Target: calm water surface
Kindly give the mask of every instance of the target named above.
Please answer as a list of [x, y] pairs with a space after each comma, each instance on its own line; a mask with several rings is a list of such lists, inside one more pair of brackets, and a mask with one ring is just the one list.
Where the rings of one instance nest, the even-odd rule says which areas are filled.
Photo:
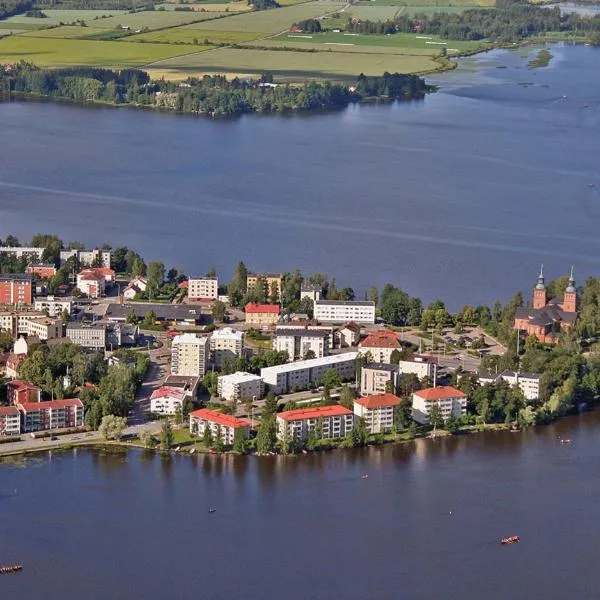
[[[0, 466], [0, 563], [23, 562], [26, 568], [21, 574], [0, 577], [0, 597], [18, 600], [80, 598], [92, 600], [146, 598], [268, 599], [272, 598], [365, 600], [454, 598], [467, 599], [538, 599], [597, 598], [600, 584], [597, 563], [600, 522], [597, 516], [600, 493], [600, 413], [565, 420], [555, 426], [517, 434], [499, 433], [449, 439], [421, 440], [402, 446], [276, 459], [180, 456], [167, 458], [136, 452], [111, 455], [84, 450], [29, 459], [22, 463]], [[498, 543], [499, 536], [521, 534], [522, 542], [505, 548]], [[572, 437], [572, 445], [560, 445], [558, 435]]]
[[200, 274], [213, 264], [226, 279], [237, 260], [244, 259], [251, 269], [325, 271], [336, 274], [338, 284], [362, 289], [390, 281], [427, 300], [442, 296], [453, 306], [508, 298], [520, 287], [529, 289], [543, 261], [549, 277], [564, 274], [573, 262], [580, 277], [598, 274], [600, 199], [600, 76], [600, 48], [553, 46], [554, 59], [546, 69], [529, 70], [526, 65], [537, 50], [499, 51], [463, 61], [460, 68], [435, 80], [443, 89], [420, 102], [380, 106], [353, 106], [339, 113], [306, 117], [246, 117], [224, 122], [130, 110], [91, 109], [33, 103], [0, 104], [0, 237], [12, 231], [26, 239], [38, 231], [55, 231], [66, 240], [130, 245], [147, 256]]

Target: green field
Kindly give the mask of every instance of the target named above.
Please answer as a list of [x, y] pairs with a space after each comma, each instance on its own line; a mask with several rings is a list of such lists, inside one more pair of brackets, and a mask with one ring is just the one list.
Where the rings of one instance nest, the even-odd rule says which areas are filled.
[[[78, 26], [60, 26], [41, 30], [31, 31], [24, 33], [24, 37], [60, 38], [78, 38], [85, 37], [91, 34], [97, 33], [103, 31], [93, 28]], [[113, 28], [106, 31], [114, 32]]]
[[127, 38], [127, 41], [136, 42], [141, 41], [171, 43], [181, 43], [192, 44], [196, 39], [199, 43], [203, 43], [206, 39], [211, 44], [230, 44], [251, 41], [265, 34], [248, 32], [224, 31], [215, 31], [192, 28], [187, 26], [170, 29], [135, 35]]
[[121, 42], [103, 41], [89, 41], [69, 39], [37, 38], [22, 36], [14, 36], [0, 39], [0, 63], [11, 63], [21, 60], [26, 60], [41, 66], [55, 66], [78, 65], [110, 67], [126, 67], [137, 66], [180, 55], [186, 52], [197, 52], [199, 47], [173, 46], [162, 44], [129, 44]]
[[29, 25], [33, 25], [37, 28], [55, 26], [61, 23], [70, 24], [82, 19], [90, 26], [97, 21], [106, 17], [122, 15], [127, 11], [113, 10], [65, 10], [45, 9], [42, 11], [48, 18], [43, 18], [27, 17], [23, 15], [17, 15], [3, 21], [3, 23], [24, 23]]
[[163, 3], [155, 5], [155, 9], [163, 9], [169, 11], [173, 11], [178, 7], [182, 7], [191, 8], [197, 11], [204, 10], [212, 10], [212, 5], [218, 5], [220, 11], [224, 11], [227, 9], [230, 11], [248, 11], [250, 9], [247, 3], [242, 1], [233, 2], [229, 0], [198, 0], [192, 4]]
[[415, 8], [422, 7], [450, 7], [455, 6], [464, 8], [485, 7], [491, 7], [495, 6], [495, 0], [408, 0], [376, 0], [372, 1], [364, 0], [359, 2], [357, 6], [410, 6]]
[[205, 12], [157, 11], [146, 11], [118, 16], [90, 22], [85, 21], [89, 27], [97, 27], [105, 29], [110, 28], [116, 28], [120, 26], [126, 26], [135, 31], [146, 27], [151, 30], [169, 28], [205, 20], [227, 15], [228, 13]]

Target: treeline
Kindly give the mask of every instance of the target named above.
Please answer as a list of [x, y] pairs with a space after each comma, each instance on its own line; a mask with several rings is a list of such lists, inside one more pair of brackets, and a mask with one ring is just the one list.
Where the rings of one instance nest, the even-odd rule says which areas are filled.
[[25, 62], [0, 67], [0, 90], [6, 93], [29, 94], [53, 99], [80, 102], [103, 102], [113, 104], [131, 104], [154, 107], [188, 113], [208, 114], [212, 116], [233, 115], [256, 112], [268, 113], [324, 110], [340, 108], [366, 97], [381, 97], [403, 99], [420, 98], [432, 89], [419, 76], [385, 73], [383, 77], [366, 77], [361, 75], [354, 86], [331, 83], [327, 81], [322, 83], [312, 82], [300, 86], [273, 84], [271, 76], [265, 76], [260, 80], [230, 79], [220, 76], [205, 76], [201, 79], [191, 78], [185, 82], [151, 81], [147, 73], [136, 69], [126, 69], [119, 71], [97, 68], [71, 68], [52, 70], [43, 70]]
[[474, 41], [486, 39], [499, 42], [514, 41], [553, 32], [571, 32], [575, 34], [586, 35], [600, 31], [600, 15], [589, 17], [579, 15], [574, 13], [561, 15], [559, 7], [547, 8], [527, 4], [508, 3], [499, 5], [496, 9], [472, 9], [459, 13], [437, 13], [433, 14], [397, 15], [393, 20], [352, 22], [350, 19], [346, 25], [346, 31], [367, 34], [392, 34], [398, 32], [438, 35], [443, 38], [465, 41]]
[[34, 0], [0, 0], [0, 20], [5, 19], [12, 16], [26, 12], [30, 10], [34, 4]]
[[147, 10], [154, 10], [155, 0], [38, 0], [33, 2], [36, 8], [44, 9], [81, 10], [81, 9], [88, 10], [138, 10], [142, 9]]

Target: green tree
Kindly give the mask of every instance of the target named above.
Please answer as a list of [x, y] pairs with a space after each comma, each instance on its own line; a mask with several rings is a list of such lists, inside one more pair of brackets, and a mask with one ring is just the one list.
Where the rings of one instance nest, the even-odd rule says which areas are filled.
[[459, 428], [459, 423], [453, 413], [451, 413], [445, 424], [445, 427], [448, 432], [454, 434], [458, 432]]
[[204, 429], [203, 432], [203, 443], [206, 448], [208, 448], [212, 447], [213, 443], [213, 438], [211, 429], [208, 423], [205, 423]]
[[172, 427], [170, 422], [168, 418], [164, 419], [161, 427], [160, 440], [163, 449], [168, 450], [172, 446], [174, 438]]
[[203, 379], [203, 385], [212, 398], [213, 397], [217, 396], [218, 390], [218, 378], [219, 376], [217, 372], [212, 371], [208, 371], [205, 375]]
[[150, 432], [146, 430], [141, 432], [140, 436], [140, 440], [145, 447], [149, 449], [155, 448], [157, 444], [157, 440]]
[[429, 423], [433, 426], [434, 430], [438, 427], [442, 426], [444, 422], [442, 416], [442, 412], [440, 407], [436, 402], [431, 408], [429, 414]]
[[244, 427], [239, 427], [235, 429], [234, 434], [233, 450], [241, 454], [246, 454], [248, 450], [248, 441], [246, 435], [246, 431]]
[[103, 417], [98, 430], [105, 440], [117, 440], [121, 439], [123, 432], [127, 425], [126, 418], [110, 414]]
[[132, 370], [124, 364], [110, 366], [107, 373], [100, 382], [100, 397], [103, 407], [103, 414], [110, 415], [126, 416], [134, 402], [136, 385], [135, 378]]
[[341, 386], [342, 382], [341, 378], [338, 372], [335, 369], [331, 368], [327, 370], [322, 379], [322, 385], [326, 388], [332, 389]]
[[148, 285], [152, 285], [159, 289], [163, 285], [165, 276], [165, 267], [163, 262], [157, 261], [153, 261], [148, 264], [147, 269], [147, 275]]
[[215, 322], [220, 323], [224, 322], [227, 313], [225, 304], [218, 300], [214, 300], [211, 304], [211, 311], [212, 317]]
[[138, 318], [135, 309], [131, 308], [127, 313], [126, 317], [126, 321], [128, 324], [137, 325], [138, 321]]
[[221, 426], [217, 425], [215, 432], [214, 438], [213, 447], [216, 452], [224, 452], [224, 447], [223, 434]]
[[277, 411], [277, 404], [278, 406], [277, 398], [274, 392], [269, 391], [266, 397], [262, 415], [274, 415]]
[[354, 390], [350, 388], [346, 385], [344, 385], [341, 390], [340, 393], [339, 403], [343, 406], [351, 410], [353, 409], [354, 402], [355, 398], [355, 394]]
[[274, 451], [277, 440], [277, 431], [276, 422], [274, 414], [263, 414], [258, 431], [256, 439], [256, 448], [258, 453], [263, 454]]
[[351, 435], [352, 443], [354, 447], [361, 447], [366, 445], [368, 441], [368, 433], [365, 421], [363, 417], [360, 417], [356, 425], [353, 429]]

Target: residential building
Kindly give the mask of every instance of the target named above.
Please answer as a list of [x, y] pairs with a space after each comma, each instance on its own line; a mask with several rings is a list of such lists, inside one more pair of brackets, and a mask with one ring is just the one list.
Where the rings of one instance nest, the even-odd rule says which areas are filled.
[[287, 434], [288, 439], [306, 440], [311, 432], [320, 439], [341, 438], [350, 434], [354, 426], [354, 415], [352, 411], [340, 405], [296, 409], [282, 412], [277, 414], [277, 438], [283, 440]]
[[320, 285], [309, 282], [311, 281], [303, 280], [301, 284], [300, 299], [302, 300], [308, 297], [313, 303], [317, 300], [321, 299], [322, 292], [322, 288]]
[[363, 418], [369, 434], [385, 433], [389, 433], [392, 429], [395, 422], [395, 410], [402, 402], [400, 398], [393, 394], [389, 393], [380, 394], [357, 398], [354, 402], [354, 414], [359, 418]]
[[128, 346], [133, 345], [137, 342], [138, 330], [138, 326], [124, 323], [96, 322], [88, 324], [71, 322], [66, 326], [66, 335], [72, 343], [79, 345], [85, 348], [97, 350], [112, 349], [123, 346]]
[[289, 318], [285, 315], [276, 326], [275, 333], [283, 333], [289, 330], [305, 330], [321, 332], [325, 332], [328, 337], [328, 346], [331, 350], [334, 346], [335, 339], [334, 335], [335, 331], [333, 326], [320, 324], [316, 321], [305, 316], [304, 318]]
[[64, 322], [60, 319], [55, 319], [48, 317], [31, 317], [23, 319], [23, 324], [26, 330], [25, 332], [27, 336], [35, 336], [44, 341], [64, 337]]
[[5, 274], [0, 276], [0, 304], [11, 305], [31, 305], [33, 302], [33, 280], [30, 274]]
[[264, 304], [248, 303], [245, 307], [245, 322], [248, 324], [260, 326], [271, 326], [276, 324], [279, 320], [280, 306], [276, 304]]
[[5, 371], [5, 375], [9, 378], [17, 378], [19, 370], [26, 358], [26, 355], [18, 355], [11, 353], [8, 357], [6, 361]]
[[57, 269], [53, 264], [39, 263], [28, 265], [26, 269], [26, 273], [33, 276], [37, 276], [42, 279], [48, 279], [56, 274]]
[[210, 353], [209, 337], [200, 337], [193, 333], [185, 333], [175, 337], [172, 342], [171, 361], [171, 374], [175, 375], [204, 377], [207, 369]]
[[195, 326], [209, 323], [211, 320], [209, 314], [203, 314], [201, 307], [190, 307], [190, 305], [140, 303], [124, 304], [110, 303], [105, 313], [105, 318], [113, 322], [126, 322], [129, 313], [133, 312], [139, 320], [142, 320], [148, 311], [153, 311], [156, 316], [156, 321], [166, 325], [170, 324]]
[[217, 368], [221, 368], [224, 360], [232, 360], [242, 355], [243, 345], [243, 333], [240, 331], [234, 331], [232, 328], [226, 327], [213, 332], [210, 338], [210, 349], [213, 362]]
[[478, 380], [481, 385], [491, 384], [500, 381], [505, 381], [511, 386], [518, 386], [527, 400], [533, 401], [537, 401], [539, 398], [541, 375], [539, 374], [523, 372], [517, 372], [506, 370], [499, 374], [495, 374], [487, 372], [480, 372], [478, 375]]
[[189, 423], [190, 433], [200, 436], [203, 436], [206, 427], [208, 427], [214, 440], [219, 434], [225, 446], [232, 445], [234, 442], [235, 431], [241, 428], [244, 433], [244, 437], [249, 438], [251, 423], [247, 420], [224, 414], [220, 412], [207, 409], [200, 409], [190, 413], [189, 418]]
[[288, 327], [282, 328], [277, 327], [273, 341], [273, 346], [274, 350], [287, 352], [290, 361], [309, 358], [320, 358], [329, 355], [329, 341], [330, 333], [328, 329], [321, 329], [303, 328], [293, 329]]
[[21, 414], [21, 426], [24, 433], [55, 429], [82, 427], [84, 423], [84, 406], [80, 399], [67, 399], [32, 403], [21, 403], [16, 406]]
[[19, 259], [24, 257], [30, 261], [41, 262], [46, 248], [34, 247], [22, 247], [2, 246], [0, 249], [0, 253]]
[[368, 362], [376, 362], [388, 364], [392, 362], [391, 358], [394, 351], [398, 353], [402, 350], [402, 346], [400, 342], [397, 334], [391, 331], [383, 330], [374, 332], [369, 335], [359, 343], [358, 350], [359, 354], [364, 355], [370, 355], [372, 359]]
[[33, 403], [41, 401], [41, 388], [29, 382], [18, 379], [14, 379], [6, 383], [7, 395], [7, 399], [8, 403], [15, 406], [22, 403]]
[[357, 323], [375, 324], [375, 306], [374, 302], [366, 301], [346, 301], [316, 300], [314, 303], [314, 318], [319, 321], [335, 323], [345, 323], [349, 321], [353, 321]]
[[244, 372], [236, 372], [232, 374], [218, 377], [218, 396], [229, 401], [243, 402], [247, 400], [258, 399], [263, 396], [264, 384], [263, 379], [259, 376]]
[[19, 436], [21, 432], [21, 422], [20, 413], [17, 407], [13, 406], [0, 406], [0, 437], [5, 436]]
[[183, 407], [186, 400], [191, 397], [189, 393], [180, 388], [176, 388], [163, 386], [157, 389], [151, 394], [150, 401], [150, 411], [152, 414], [167, 415], [175, 415], [183, 412]]
[[147, 287], [147, 279], [142, 277], [136, 277], [130, 281], [126, 287], [123, 292], [123, 296], [125, 300], [133, 300], [137, 294], [145, 291]]
[[102, 297], [105, 293], [106, 284], [104, 274], [98, 273], [91, 269], [87, 269], [80, 272], [77, 276], [77, 281], [76, 286], [78, 290], [89, 298], [96, 299]]
[[558, 298], [548, 299], [542, 265], [537, 284], [533, 288], [532, 308], [518, 308], [515, 315], [513, 328], [517, 330], [519, 334], [534, 335], [541, 343], [558, 343], [561, 332], [570, 330], [574, 325], [578, 317], [577, 306], [578, 302], [576, 286], [572, 267], [568, 282], [562, 300]]
[[79, 263], [84, 266], [91, 266], [95, 264], [100, 264], [104, 267], [109, 268], [111, 267], [111, 252], [107, 250], [94, 249], [88, 250], [70, 249], [72, 250], [64, 250], [60, 251], [60, 258], [61, 264], [64, 264], [68, 259], [73, 257], [76, 258]]
[[278, 299], [280, 300], [283, 283], [283, 275], [279, 273], [247, 273], [247, 291], [250, 292], [256, 285], [259, 280], [263, 282], [263, 290], [266, 297], [270, 297], [276, 289]]
[[438, 360], [435, 356], [415, 354], [399, 360], [399, 374], [414, 374], [421, 380], [426, 377], [433, 386], [437, 380], [438, 364]]
[[384, 363], [370, 363], [365, 365], [361, 368], [360, 379], [360, 394], [366, 396], [388, 392], [396, 390], [398, 375], [398, 366]]
[[203, 277], [190, 277], [188, 281], [188, 300], [192, 301], [213, 300], [218, 298], [218, 277], [211, 277], [205, 276]]
[[192, 399], [196, 398], [201, 379], [198, 377], [189, 376], [167, 375], [164, 380], [163, 386], [180, 389], [188, 393]]
[[26, 335], [28, 331], [27, 320], [33, 318], [44, 318], [46, 314], [40, 311], [26, 310], [16, 310], [12, 311], [0, 312], [0, 331], [10, 331], [15, 338], [19, 335]]
[[36, 311], [47, 312], [49, 317], [61, 317], [65, 310], [70, 316], [73, 311], [73, 298], [61, 298], [49, 295], [44, 297], [36, 297], [34, 301], [34, 307]]
[[361, 328], [357, 323], [349, 322], [337, 328], [335, 332], [335, 346], [342, 348], [355, 346], [360, 341]]
[[467, 396], [462, 392], [451, 386], [439, 386], [424, 389], [414, 392], [412, 398], [412, 416], [414, 420], [422, 424], [429, 424], [429, 417], [432, 407], [435, 405], [439, 406], [442, 418], [446, 421], [452, 413], [453, 417], [459, 418], [466, 413], [467, 403]]
[[341, 354], [294, 362], [261, 369], [260, 374], [267, 386], [277, 394], [285, 393], [297, 389], [305, 389], [319, 384], [327, 371], [331, 369], [335, 370], [342, 379], [349, 380], [354, 378], [357, 353], [343, 353]]

